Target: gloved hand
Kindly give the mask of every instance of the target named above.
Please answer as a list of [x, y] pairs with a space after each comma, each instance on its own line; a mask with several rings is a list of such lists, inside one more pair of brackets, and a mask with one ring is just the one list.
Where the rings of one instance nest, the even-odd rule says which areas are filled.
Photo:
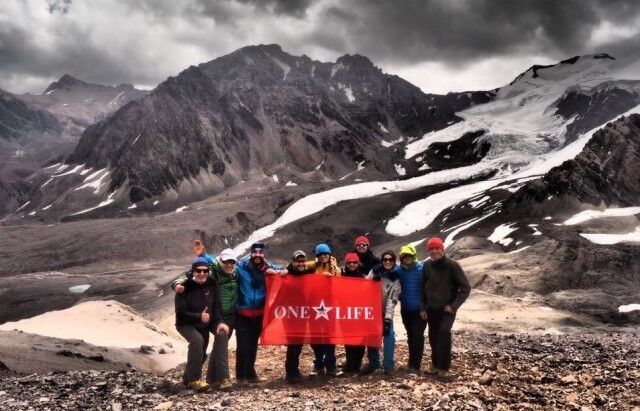
[[391, 329], [392, 324], [391, 320], [386, 320], [384, 321], [383, 332], [383, 336], [389, 336]]

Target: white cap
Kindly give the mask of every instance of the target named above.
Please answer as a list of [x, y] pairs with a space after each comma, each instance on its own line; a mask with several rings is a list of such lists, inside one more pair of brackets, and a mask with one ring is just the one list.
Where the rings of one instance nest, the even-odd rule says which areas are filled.
[[222, 251], [218, 257], [221, 262], [229, 261], [230, 260], [237, 261], [237, 259], [232, 249], [228, 248]]

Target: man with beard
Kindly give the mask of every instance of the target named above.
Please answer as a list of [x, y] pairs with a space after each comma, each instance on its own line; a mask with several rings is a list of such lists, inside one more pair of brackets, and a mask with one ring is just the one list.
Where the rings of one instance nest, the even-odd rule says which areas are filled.
[[432, 365], [427, 372], [431, 374], [436, 374], [445, 380], [454, 377], [449, 370], [451, 366], [452, 328], [457, 310], [464, 302], [470, 294], [470, 285], [463, 270], [458, 263], [444, 255], [444, 244], [440, 238], [435, 237], [428, 240], [427, 247], [431, 259], [425, 262], [423, 268], [421, 302], [423, 308], [421, 312], [422, 319], [428, 321], [428, 335], [431, 351]]
[[281, 267], [268, 263], [265, 259], [265, 245], [259, 242], [251, 245], [250, 255], [244, 257], [237, 262], [236, 268], [239, 294], [238, 298], [236, 322], [236, 339], [237, 343], [236, 356], [236, 377], [239, 383], [255, 383], [263, 381], [256, 375], [255, 366], [259, 337], [261, 333], [266, 291], [265, 274], [275, 274]]

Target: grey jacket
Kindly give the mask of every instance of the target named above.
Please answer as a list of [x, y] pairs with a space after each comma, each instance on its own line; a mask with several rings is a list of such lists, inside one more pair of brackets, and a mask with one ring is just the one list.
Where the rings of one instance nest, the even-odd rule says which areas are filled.
[[394, 311], [399, 299], [401, 288], [399, 278], [393, 280], [388, 277], [387, 273], [382, 269], [382, 265], [378, 265], [373, 268], [365, 278], [370, 279], [378, 279], [381, 281], [382, 291], [382, 304], [384, 320], [387, 321], [393, 321]]

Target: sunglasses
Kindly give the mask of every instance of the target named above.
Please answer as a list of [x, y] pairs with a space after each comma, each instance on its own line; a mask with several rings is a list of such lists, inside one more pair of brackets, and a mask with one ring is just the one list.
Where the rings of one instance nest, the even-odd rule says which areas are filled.
[[365, 243], [359, 243], [355, 245], [358, 247], [365, 247], [369, 246]]
[[250, 253], [255, 254], [264, 254], [264, 249], [258, 248], [256, 248], [250, 251], [252, 252]]
[[317, 256], [326, 256], [331, 254], [329, 253], [319, 253], [321, 254], [317, 254]]
[[234, 260], [229, 260], [221, 262], [225, 265], [235, 265], [236, 263], [236, 261]]
[[193, 272], [196, 273], [208, 273], [209, 271], [208, 267], [207, 269], [194, 269]]
[[358, 264], [358, 262], [356, 261], [350, 261], [346, 262], [346, 264]]
[[393, 258], [383, 258], [382, 261], [385, 262], [393, 262], [396, 260]]

